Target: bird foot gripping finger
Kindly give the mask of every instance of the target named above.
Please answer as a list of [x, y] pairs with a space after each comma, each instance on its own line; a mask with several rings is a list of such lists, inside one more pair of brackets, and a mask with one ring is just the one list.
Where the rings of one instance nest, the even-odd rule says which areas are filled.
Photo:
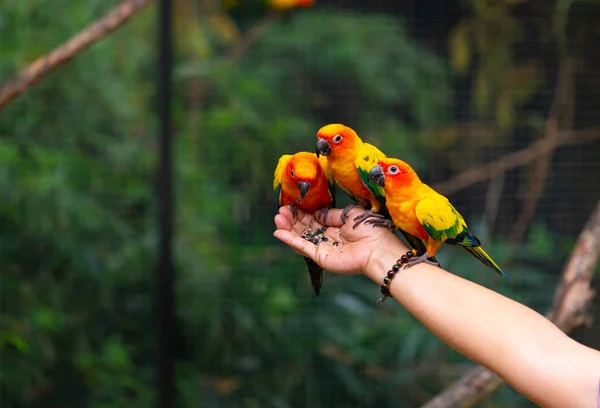
[[388, 228], [391, 232], [395, 232], [396, 227], [392, 220], [386, 219], [371, 218], [364, 221], [365, 225], [372, 224], [372, 227], [383, 227]]
[[349, 205], [348, 205], [344, 208], [340, 217], [342, 223], [346, 223], [346, 222], [348, 219], [348, 213], [354, 208], [363, 208], [359, 205], [355, 204], [351, 204]]
[[353, 221], [355, 221], [354, 226], [353, 224], [353, 229], [356, 229], [362, 222], [366, 222], [367, 219], [371, 218], [380, 219], [378, 220], [385, 219], [383, 215], [375, 213], [371, 208], [363, 213], [354, 218]]
[[323, 207], [325, 208], [320, 209], [317, 215], [317, 221], [324, 223], [326, 222], [328, 213], [329, 212], [329, 208]]
[[401, 256], [387, 273], [383, 280], [383, 285], [381, 285], [381, 291], [382, 297], [375, 303], [379, 304], [383, 303], [388, 297], [392, 297], [390, 290], [390, 286], [391, 282], [399, 271], [402, 266], [409, 262], [412, 258], [416, 256], [418, 252], [414, 249], [410, 249], [406, 254]]
[[290, 204], [289, 207], [292, 213], [294, 218], [297, 218], [298, 211], [298, 207], [294, 204]]
[[441, 265], [437, 262], [431, 261], [427, 258], [429, 258], [432, 256], [427, 253], [429, 252], [425, 252], [424, 254], [417, 256], [414, 257], [410, 259], [404, 264], [403, 268], [408, 268], [417, 264], [422, 263], [426, 263], [435, 266], [439, 267]]

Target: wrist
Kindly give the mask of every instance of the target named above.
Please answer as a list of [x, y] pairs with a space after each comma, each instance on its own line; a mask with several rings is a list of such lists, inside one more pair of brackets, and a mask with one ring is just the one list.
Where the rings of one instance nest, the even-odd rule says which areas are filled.
[[371, 255], [364, 271], [364, 275], [380, 285], [381, 285], [388, 272], [400, 257], [405, 254], [408, 250], [407, 246], [402, 241], [396, 237], [394, 239], [386, 240], [385, 244], [378, 245]]

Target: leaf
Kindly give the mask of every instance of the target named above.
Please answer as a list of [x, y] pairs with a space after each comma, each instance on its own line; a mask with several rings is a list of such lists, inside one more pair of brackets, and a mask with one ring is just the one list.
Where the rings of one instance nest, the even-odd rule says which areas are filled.
[[470, 32], [470, 28], [468, 20], [462, 19], [450, 32], [449, 44], [450, 60], [452, 68], [459, 73], [465, 73], [469, 65], [471, 57]]
[[10, 344], [16, 348], [19, 351], [24, 354], [28, 353], [30, 349], [28, 344], [23, 338], [23, 337], [16, 333], [6, 333], [4, 337], [0, 343], [0, 346], [4, 346], [4, 344]]

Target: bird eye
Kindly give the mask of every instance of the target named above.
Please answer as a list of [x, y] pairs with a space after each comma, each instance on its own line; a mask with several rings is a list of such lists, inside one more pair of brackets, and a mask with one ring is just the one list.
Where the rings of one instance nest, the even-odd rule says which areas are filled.
[[397, 174], [399, 172], [399, 168], [396, 166], [394, 165], [389, 167], [388, 172], [390, 174]]
[[291, 171], [291, 177], [294, 178], [295, 178], [295, 173], [293, 169]]
[[342, 136], [338, 134], [339, 135], [335, 135], [332, 140], [333, 142], [333, 143], [337, 144], [340, 143], [343, 137]]

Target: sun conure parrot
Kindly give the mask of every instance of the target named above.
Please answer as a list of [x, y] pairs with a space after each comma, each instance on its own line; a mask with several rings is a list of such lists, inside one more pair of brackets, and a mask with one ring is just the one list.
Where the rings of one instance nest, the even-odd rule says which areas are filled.
[[[379, 160], [388, 157], [376, 147], [363, 141], [352, 128], [341, 124], [329, 124], [318, 130], [317, 135], [316, 154], [326, 156], [332, 173], [336, 183], [342, 190], [348, 194], [353, 201], [366, 209], [364, 213], [354, 218], [354, 228], [368, 218], [379, 218], [378, 226], [386, 226], [392, 230], [396, 228], [391, 219], [386, 209], [386, 199], [384, 189], [368, 178], [369, 171]], [[402, 229], [398, 228], [410, 245], [420, 253], [424, 253], [426, 249], [424, 244], [421, 240]], [[348, 211], [356, 205], [346, 206], [342, 214], [342, 222], [346, 222]]]
[[507, 279], [508, 277], [486, 252], [481, 247], [480, 241], [472, 234], [463, 218], [447, 199], [427, 185], [423, 183], [413, 169], [404, 161], [392, 158], [381, 159], [369, 172], [369, 178], [385, 190], [387, 207], [395, 225], [423, 240], [426, 244], [426, 253], [410, 259], [406, 264], [406, 268], [421, 262], [433, 263], [426, 259], [433, 256], [444, 243], [461, 246], [486, 265]]
[[[309, 213], [313, 213], [318, 210], [322, 211], [321, 216], [326, 217], [327, 210], [335, 205], [335, 183], [326, 159], [317, 157], [314, 153], [304, 152], [299, 152], [293, 155], [283, 155], [279, 160], [275, 170], [273, 186], [277, 199], [278, 207], [289, 205], [295, 217], [299, 208]], [[311, 279], [311, 283], [318, 297], [323, 279], [323, 269], [315, 262], [308, 257], [304, 257]], [[324, 228], [316, 233], [322, 233]]]

